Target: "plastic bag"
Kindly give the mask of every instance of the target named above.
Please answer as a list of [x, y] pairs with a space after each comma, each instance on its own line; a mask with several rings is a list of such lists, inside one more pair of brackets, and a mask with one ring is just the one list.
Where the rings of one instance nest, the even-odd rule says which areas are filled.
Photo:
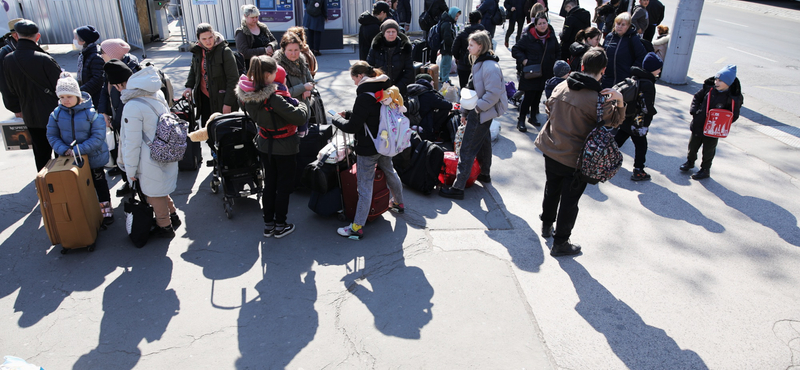
[[29, 363], [22, 359], [12, 356], [4, 356], [4, 363], [0, 365], [0, 370], [45, 370], [38, 366]]
[[448, 102], [455, 103], [459, 101], [459, 96], [458, 89], [453, 85], [449, 82], [444, 82], [441, 89], [439, 91], [444, 97]]
[[499, 135], [501, 130], [501, 126], [499, 120], [495, 119], [493, 119], [490, 128], [491, 142], [495, 142], [499, 139]]

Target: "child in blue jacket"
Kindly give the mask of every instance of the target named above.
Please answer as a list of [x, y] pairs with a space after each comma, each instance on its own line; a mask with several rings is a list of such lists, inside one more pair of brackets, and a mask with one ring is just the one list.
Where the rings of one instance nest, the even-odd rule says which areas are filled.
[[[85, 92], [81, 93], [79, 83], [67, 72], [63, 72], [57, 82], [56, 93], [60, 101], [59, 106], [51, 113], [47, 127], [47, 138], [55, 153], [60, 156], [88, 155], [94, 185], [103, 215], [105, 225], [111, 224], [114, 220], [110, 200], [110, 194], [107, 181], [105, 176], [104, 167], [109, 160], [109, 150], [105, 140], [106, 134], [106, 126], [103, 116], [97, 113], [93, 107], [91, 97]], [[76, 146], [71, 146], [74, 141]]]

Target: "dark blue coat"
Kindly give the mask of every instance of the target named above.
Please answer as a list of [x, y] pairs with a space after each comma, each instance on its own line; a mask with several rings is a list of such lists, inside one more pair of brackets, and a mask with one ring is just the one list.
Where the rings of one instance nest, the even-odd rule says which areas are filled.
[[[314, 17], [309, 15], [306, 9], [303, 19], [303, 27], [304, 27], [310, 30], [323, 32], [325, 29], [325, 22], [327, 18], [327, 1], [323, 0], [320, 1], [322, 8], [322, 15]], [[309, 0], [303, 0], [305, 7], [309, 7]]]
[[84, 48], [81, 52], [83, 59], [82, 73], [79, 77], [81, 91], [87, 92], [91, 97], [93, 102], [99, 101], [101, 90], [104, 84], [104, 72], [103, 67], [105, 63], [100, 55], [99, 46], [95, 43], [84, 45]]
[[647, 52], [635, 30], [631, 27], [625, 34], [621, 36], [613, 32], [608, 35], [605, 40], [603, 46], [606, 51], [608, 62], [607, 67], [602, 82], [602, 87], [607, 88], [611, 87], [626, 78], [631, 76], [630, 71], [632, 66], [641, 67], [644, 58]]
[[[109, 85], [107, 77], [104, 80], [104, 85], [100, 93], [99, 101], [95, 102], [97, 113], [106, 114], [112, 117], [112, 126], [116, 131], [120, 131], [120, 125], [122, 114], [122, 110], [124, 106], [120, 99], [121, 93], [115, 88]], [[134, 73], [138, 72], [141, 68], [137, 57], [131, 54], [125, 54], [121, 61], [127, 65], [132, 71]]]
[[480, 4], [477, 9], [482, 15], [481, 23], [490, 34], [493, 39], [494, 35], [496, 26], [492, 21], [492, 17], [498, 9], [499, 5], [499, 0], [482, 0]]
[[[504, 5], [507, 15], [507, 19], [514, 21], [524, 20], [526, 18], [526, 14], [525, 10], [526, 0], [505, 0]], [[514, 11], [510, 10], [513, 8], [517, 9]]]
[[523, 68], [522, 62], [527, 59], [527, 65], [542, 64], [542, 77], [531, 79], [520, 78], [518, 89], [524, 91], [544, 91], [546, 81], [553, 76], [553, 66], [558, 58], [558, 54], [560, 50], [558, 41], [552, 26], [548, 26], [550, 35], [544, 43], [538, 40], [531, 34], [532, 24], [528, 24], [523, 30], [523, 34], [519, 41], [512, 48], [512, 56], [515, 58], [520, 69]]

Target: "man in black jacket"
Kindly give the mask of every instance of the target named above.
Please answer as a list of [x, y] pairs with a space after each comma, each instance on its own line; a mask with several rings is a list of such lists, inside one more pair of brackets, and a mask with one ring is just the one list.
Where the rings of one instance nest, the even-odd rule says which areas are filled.
[[577, 32], [591, 26], [591, 14], [586, 10], [577, 6], [577, 0], [567, 0], [565, 4], [565, 9], [567, 13], [560, 39], [561, 39], [561, 60], [568, 60], [571, 56], [569, 48], [575, 40]]
[[16, 114], [21, 112], [25, 124], [30, 131], [37, 170], [41, 170], [51, 158], [52, 150], [46, 136], [46, 129], [49, 115], [58, 106], [58, 98], [54, 92], [61, 70], [57, 62], [47, 53], [39, 47], [38, 42], [41, 36], [37, 25], [30, 21], [24, 20], [16, 23], [15, 28], [19, 38], [16, 50], [8, 55], [3, 62], [3, 70], [9, 90], [10, 110]]
[[652, 40], [655, 34], [656, 28], [663, 21], [665, 8], [663, 4], [658, 0], [650, 0], [648, 5], [646, 7], [647, 12], [649, 15], [649, 25], [644, 32], [644, 39], [652, 42]]
[[359, 32], [359, 59], [366, 61], [373, 39], [380, 31], [380, 25], [387, 17], [391, 9], [388, 3], [382, 1], [378, 1], [373, 6], [371, 14], [366, 11], [360, 15], [358, 21], [360, 25]]
[[[0, 94], [2, 94], [4, 103], [6, 109], [11, 110], [10, 108], [8, 95], [8, 86], [5, 80], [5, 76], [2, 69], [3, 61], [7, 55], [16, 50], [18, 39], [18, 35], [14, 29], [14, 25], [24, 19], [20, 18], [10, 20], [8, 24], [9, 32], [4, 36], [5, 44], [0, 50]], [[16, 116], [21, 117], [21, 113]]]

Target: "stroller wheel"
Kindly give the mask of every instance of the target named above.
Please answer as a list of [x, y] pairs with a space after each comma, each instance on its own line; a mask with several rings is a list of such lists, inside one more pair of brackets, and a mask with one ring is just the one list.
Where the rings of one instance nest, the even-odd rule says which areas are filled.
[[219, 184], [217, 180], [216, 179], [212, 179], [210, 183], [211, 190], [213, 194], [217, 194], [219, 190]]

